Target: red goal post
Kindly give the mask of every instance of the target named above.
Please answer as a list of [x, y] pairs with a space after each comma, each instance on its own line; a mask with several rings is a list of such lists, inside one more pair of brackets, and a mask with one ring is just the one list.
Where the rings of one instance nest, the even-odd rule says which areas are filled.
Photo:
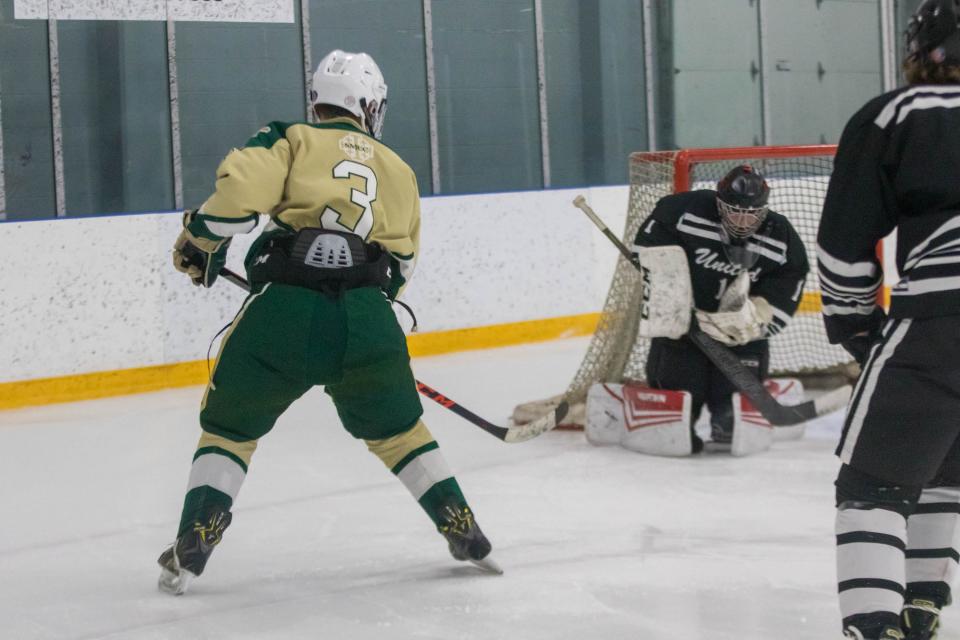
[[[840, 346], [828, 344], [823, 327], [816, 260], [816, 233], [836, 150], [836, 145], [796, 145], [786, 146], [692, 149], [632, 153], [629, 158], [629, 199], [626, 223], [621, 238], [630, 247], [638, 230], [660, 198], [670, 194], [695, 189], [713, 189], [720, 178], [737, 164], [750, 164], [764, 174], [771, 188], [770, 207], [788, 218], [803, 240], [811, 268], [798, 312], [786, 330], [771, 340], [771, 374], [805, 376], [829, 374], [841, 379], [849, 376], [851, 358]], [[597, 382], [643, 381], [648, 341], [637, 337], [639, 288], [639, 279], [635, 270], [626, 260], [618, 260], [598, 326], [579, 368], [565, 393], [549, 399], [520, 404], [514, 412], [514, 421], [524, 422], [563, 398], [571, 404], [573, 421], [577, 423], [588, 388]]]

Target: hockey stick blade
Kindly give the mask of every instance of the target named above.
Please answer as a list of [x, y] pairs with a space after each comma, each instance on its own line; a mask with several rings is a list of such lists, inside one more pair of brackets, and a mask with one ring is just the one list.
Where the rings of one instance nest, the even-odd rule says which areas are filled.
[[813, 399], [816, 406], [815, 413], [818, 416], [827, 414], [845, 407], [848, 405], [853, 389], [852, 385], [846, 385]]
[[[531, 439], [555, 428], [567, 414], [568, 408], [567, 403], [563, 402], [552, 412], [529, 424], [503, 427], [494, 424], [478, 416], [456, 402], [426, 384], [416, 380], [417, 391], [422, 395], [430, 399], [501, 440], [508, 443], [522, 442]], [[250, 284], [245, 278], [226, 268], [221, 268], [220, 276], [242, 289], [250, 292]]]
[[[844, 405], [850, 394], [850, 386], [838, 389], [818, 399], [804, 402], [797, 405], [782, 405], [769, 392], [759, 378], [744, 366], [732, 351], [700, 330], [693, 317], [688, 336], [741, 393], [749, 399], [754, 406], [772, 426], [788, 426], [798, 424], [815, 417], [832, 411]], [[642, 268], [635, 257], [617, 236], [613, 234], [587, 203], [583, 195], [578, 195], [572, 203], [587, 215], [620, 252], [638, 271]], [[845, 392], [846, 398], [840, 401]]]
[[551, 430], [561, 423], [566, 416], [569, 410], [569, 406], [567, 402], [563, 401], [553, 411], [532, 422], [522, 425], [514, 425], [508, 428], [506, 436], [504, 440], [509, 443], [515, 443], [527, 441]]

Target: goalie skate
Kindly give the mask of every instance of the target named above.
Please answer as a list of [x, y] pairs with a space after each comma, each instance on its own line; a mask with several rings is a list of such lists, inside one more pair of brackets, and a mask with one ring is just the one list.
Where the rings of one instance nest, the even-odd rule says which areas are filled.
[[484, 571], [497, 574], [502, 574], [503, 570], [490, 556], [492, 546], [477, 524], [469, 507], [465, 506], [459, 507], [447, 506], [444, 511], [445, 522], [439, 526], [438, 530], [448, 542], [449, 550], [453, 558], [459, 561], [468, 561]]

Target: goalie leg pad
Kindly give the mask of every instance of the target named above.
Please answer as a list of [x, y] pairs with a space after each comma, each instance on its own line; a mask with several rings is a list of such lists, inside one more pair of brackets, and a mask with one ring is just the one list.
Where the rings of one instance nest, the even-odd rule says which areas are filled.
[[[803, 435], [805, 427], [803, 423], [786, 427], [773, 427], [752, 405], [749, 400], [738, 393], [733, 393], [734, 422], [731, 454], [735, 456], [743, 456], [764, 451], [770, 448], [773, 441], [800, 439]], [[775, 399], [786, 405], [797, 404], [803, 400], [803, 387], [800, 381], [792, 378], [778, 378], [765, 381], [765, 387]]]
[[598, 383], [591, 386], [587, 394], [586, 409], [586, 420], [584, 426], [584, 432], [588, 442], [596, 446], [618, 445], [626, 431], [624, 415], [622, 391], [623, 385], [614, 383]]
[[[804, 402], [804, 387], [800, 380], [793, 378], [773, 378], [765, 381], [765, 386], [772, 396], [782, 404], [791, 406]], [[773, 433], [775, 442], [801, 439], [805, 432], [805, 423], [795, 425], [775, 427]]]
[[651, 455], [678, 457], [690, 455], [693, 451], [691, 424], [692, 401], [690, 392], [656, 389], [634, 384], [624, 384], [623, 389], [623, 410], [625, 430], [619, 443], [626, 449]]
[[735, 456], [745, 456], [765, 451], [769, 449], [774, 439], [772, 426], [750, 403], [748, 399], [737, 392], [732, 395], [734, 423], [731, 447], [731, 454]]

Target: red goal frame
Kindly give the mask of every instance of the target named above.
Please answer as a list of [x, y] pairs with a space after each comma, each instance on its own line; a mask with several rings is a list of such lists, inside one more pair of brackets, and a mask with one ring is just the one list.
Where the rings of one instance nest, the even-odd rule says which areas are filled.
[[[674, 188], [676, 192], [686, 191], [690, 190], [691, 168], [696, 162], [730, 160], [755, 158], [759, 159], [835, 155], [837, 145], [796, 145], [794, 146], [774, 146], [740, 147], [701, 149], [686, 149], [678, 151], [672, 158], [675, 166], [674, 183]], [[635, 155], [643, 156], [642, 152]]]

